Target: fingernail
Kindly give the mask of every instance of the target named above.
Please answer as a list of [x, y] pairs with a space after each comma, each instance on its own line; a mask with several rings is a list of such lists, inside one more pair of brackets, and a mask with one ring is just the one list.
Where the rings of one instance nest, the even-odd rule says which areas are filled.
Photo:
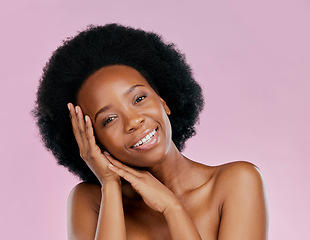
[[117, 168], [113, 165], [111, 164], [108, 164], [108, 167], [113, 169]]
[[85, 118], [85, 122], [88, 122], [88, 116], [86, 114]]
[[110, 154], [106, 151], [104, 151], [104, 154], [108, 156], [110, 156]]
[[70, 104], [68, 102], [67, 106], [69, 111], [70, 111]]
[[75, 110], [77, 114], [78, 112], [78, 107], [76, 105]]

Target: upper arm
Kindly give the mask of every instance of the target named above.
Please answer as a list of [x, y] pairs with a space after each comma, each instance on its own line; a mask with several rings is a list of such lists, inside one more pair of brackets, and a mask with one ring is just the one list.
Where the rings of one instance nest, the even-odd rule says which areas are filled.
[[240, 162], [232, 165], [223, 175], [223, 179], [225, 183], [225, 190], [226, 192], [224, 202], [222, 208], [222, 213], [218, 239], [221, 240], [245, 240], [249, 239], [254, 240], [263, 240], [267, 239], [267, 209], [264, 188], [261, 174], [255, 166], [249, 163], [244, 162]]
[[[97, 197], [98, 199], [98, 187], [92, 184], [85, 183], [81, 183], [74, 187], [69, 196], [68, 200], [67, 215], [68, 235], [68, 239], [76, 240], [83, 239], [83, 240], [95, 238], [96, 229], [98, 218], [98, 211], [99, 207]], [[100, 198], [100, 191], [99, 196]]]

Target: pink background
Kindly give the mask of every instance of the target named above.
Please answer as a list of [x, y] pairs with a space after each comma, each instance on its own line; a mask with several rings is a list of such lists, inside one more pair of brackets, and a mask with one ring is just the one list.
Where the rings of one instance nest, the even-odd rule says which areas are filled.
[[0, 239], [43, 239], [47, 240], [66, 239], [66, 201], [71, 188], [80, 181], [58, 165], [52, 155], [43, 148], [30, 112], [34, 104], [36, 90], [43, 66], [53, 51], [67, 36], [71, 36], [89, 24], [101, 24], [116, 22], [161, 33], [167, 41], [172, 41], [185, 53], [197, 79], [203, 87], [206, 105], [202, 114], [197, 136], [189, 141], [185, 153], [190, 158], [213, 166], [236, 160], [245, 160], [253, 162], [262, 170], [265, 180], [269, 204], [270, 226], [270, 239], [310, 239], [309, 227], [310, 217], [309, 137], [310, 109], [309, 105], [310, 73], [310, 2], [306, 0], [261, 0], [257, 1], [235, 0], [212, 1], [208, 0], [194, 1], [176, 0], [87, 1], [77, 0], [1, 0], [0, 21], [1, 36], [0, 40], [1, 114], [0, 126], [1, 130], [0, 207]]

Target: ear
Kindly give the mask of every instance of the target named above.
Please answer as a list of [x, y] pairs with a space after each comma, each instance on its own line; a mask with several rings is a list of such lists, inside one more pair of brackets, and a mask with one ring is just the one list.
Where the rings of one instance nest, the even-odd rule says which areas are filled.
[[171, 110], [170, 109], [166, 103], [161, 97], [160, 100], [165, 110], [167, 115], [170, 115], [171, 114]]

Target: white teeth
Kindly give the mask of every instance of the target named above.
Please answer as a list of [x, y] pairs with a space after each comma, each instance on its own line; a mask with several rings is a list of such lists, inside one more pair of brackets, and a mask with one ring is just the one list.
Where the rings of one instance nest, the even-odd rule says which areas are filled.
[[133, 144], [133, 147], [137, 147], [141, 145], [150, 141], [155, 134], [156, 133], [156, 129], [155, 128], [152, 132], [147, 135], [142, 139], [138, 141], [134, 146]]

